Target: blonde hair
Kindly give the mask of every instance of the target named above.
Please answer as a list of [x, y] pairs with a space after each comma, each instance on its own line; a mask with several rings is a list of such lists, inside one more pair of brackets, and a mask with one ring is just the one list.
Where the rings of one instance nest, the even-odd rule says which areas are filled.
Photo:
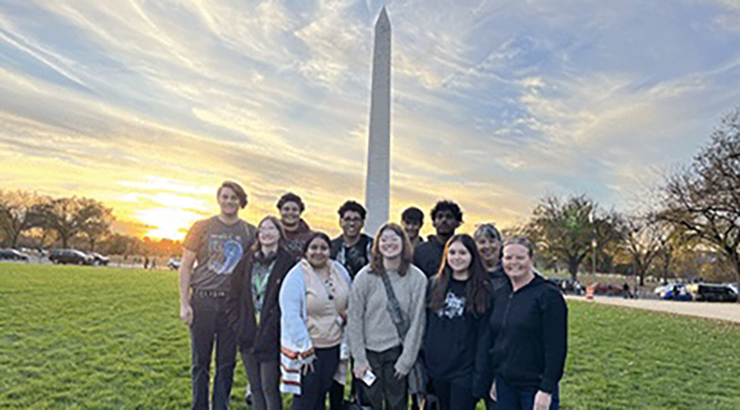
[[519, 236], [509, 237], [505, 238], [502, 247], [502, 249], [509, 245], [520, 245], [525, 247], [528, 251], [528, 256], [532, 259], [534, 255], [534, 247], [531, 241], [527, 237]]

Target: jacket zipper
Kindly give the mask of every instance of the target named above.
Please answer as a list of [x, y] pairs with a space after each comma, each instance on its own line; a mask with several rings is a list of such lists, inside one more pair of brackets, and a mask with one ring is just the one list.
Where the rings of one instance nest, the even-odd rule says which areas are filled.
[[506, 309], [505, 310], [503, 323], [502, 328], [505, 330], [508, 319], [508, 315], [510, 308], [511, 302], [514, 296], [514, 292], [512, 292], [509, 296], [507, 303]]
[[[510, 306], [512, 302], [515, 293], [516, 292], [512, 291], [508, 298], [503, 320], [502, 329], [506, 329], [506, 325], [508, 320], [508, 315], [510, 310]], [[503, 374], [507, 373], [506, 370], [506, 363], [505, 360], [502, 364], [501, 373]]]

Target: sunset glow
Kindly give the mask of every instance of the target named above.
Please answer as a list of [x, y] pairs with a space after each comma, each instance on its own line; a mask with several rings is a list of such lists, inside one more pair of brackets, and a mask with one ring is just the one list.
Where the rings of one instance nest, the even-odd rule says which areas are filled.
[[[391, 218], [397, 221], [404, 206], [415, 205], [427, 212], [439, 198], [459, 201], [465, 214], [464, 231], [485, 220], [509, 226], [525, 221], [539, 199], [546, 194], [587, 193], [607, 208], [628, 209], [670, 169], [689, 160], [721, 117], [740, 101], [740, 7], [733, 1], [518, 2], [514, 1], [477, 2], [475, 6], [437, 2], [388, 1], [304, 2], [169, 1], [158, 5], [144, 1], [61, 0], [41, 2], [0, 2], [0, 177], [3, 189], [23, 189], [54, 196], [88, 196], [113, 207], [117, 229], [133, 234], [181, 239], [192, 222], [218, 213], [214, 191], [223, 180], [238, 180], [250, 194], [250, 204], [242, 215], [254, 224], [266, 214], [276, 214], [275, 201], [288, 190], [300, 194], [308, 207], [304, 216], [313, 228], [338, 234], [336, 210], [345, 199], [363, 200], [373, 25], [380, 9], [386, 5], [393, 29]], [[423, 232], [432, 232], [428, 214]]]

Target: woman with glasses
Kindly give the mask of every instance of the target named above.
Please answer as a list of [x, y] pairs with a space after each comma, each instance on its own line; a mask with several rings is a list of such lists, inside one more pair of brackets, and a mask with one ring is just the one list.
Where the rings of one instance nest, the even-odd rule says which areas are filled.
[[256, 246], [242, 258], [233, 277], [233, 284], [229, 302], [233, 307], [233, 322], [242, 358], [252, 391], [252, 405], [255, 410], [274, 410], [283, 408], [279, 388], [280, 374], [279, 370], [280, 310], [278, 299], [281, 284], [288, 271], [292, 268], [296, 261], [285, 247], [285, 235], [278, 219], [272, 216], [267, 216], [258, 225]]
[[351, 279], [342, 265], [330, 259], [331, 240], [325, 233], [316, 232], [310, 236], [304, 247], [304, 256], [286, 276], [279, 297], [281, 312], [281, 357], [283, 376], [281, 390], [294, 394], [292, 408], [298, 410], [324, 410], [327, 394], [335, 378], [343, 383], [346, 379], [346, 347], [343, 342]]

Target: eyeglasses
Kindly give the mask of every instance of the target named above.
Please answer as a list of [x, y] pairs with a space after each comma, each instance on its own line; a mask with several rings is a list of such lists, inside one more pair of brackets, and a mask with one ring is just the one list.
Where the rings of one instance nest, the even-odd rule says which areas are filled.
[[354, 217], [349, 217], [351, 218], [342, 218], [343, 220], [344, 221], [348, 223], [358, 223], [363, 222], [363, 219]]

